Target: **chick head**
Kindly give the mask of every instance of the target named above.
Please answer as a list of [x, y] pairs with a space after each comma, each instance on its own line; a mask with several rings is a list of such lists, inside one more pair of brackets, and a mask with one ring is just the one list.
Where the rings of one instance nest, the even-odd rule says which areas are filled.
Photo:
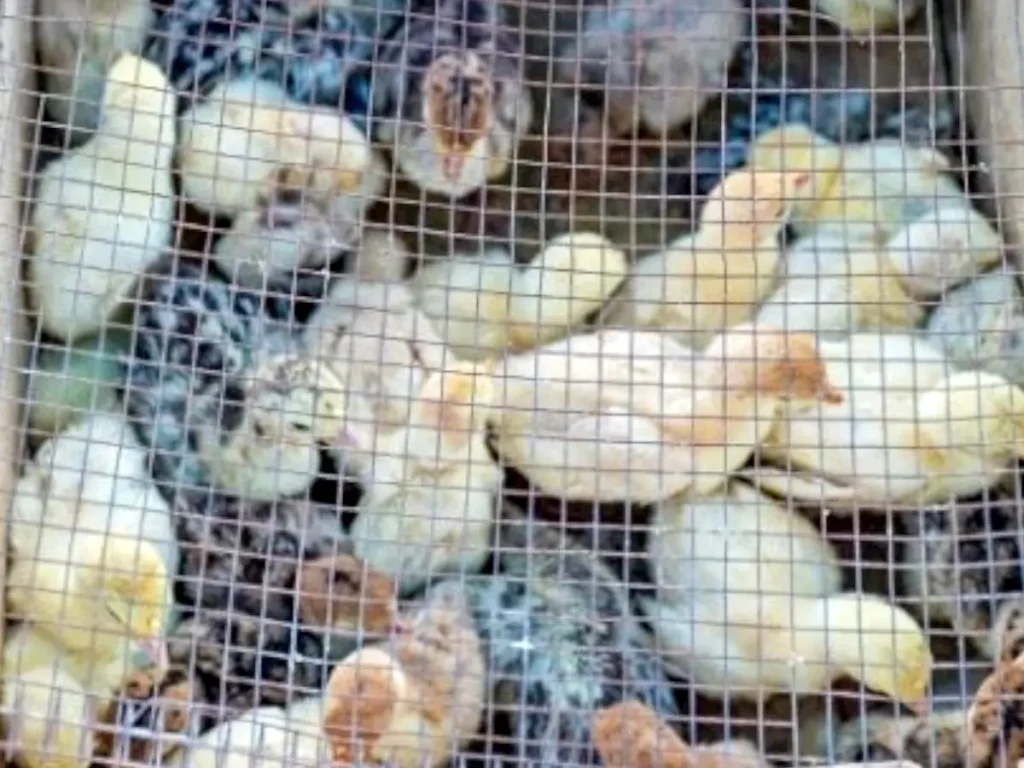
[[787, 123], [761, 134], [752, 145], [748, 154], [748, 168], [766, 171], [782, 171], [810, 174], [809, 182], [798, 191], [800, 201], [811, 201], [821, 196], [840, 170], [843, 159], [843, 151], [840, 146], [813, 131], [806, 123]]
[[967, 728], [970, 735], [969, 752], [971, 760], [966, 764], [972, 766], [997, 765], [1016, 766], [1024, 757], [1024, 730], [1021, 726], [1021, 703], [1024, 692], [1024, 665], [1017, 663], [1000, 663], [980, 685], [967, 712]]
[[667, 768], [681, 768], [692, 764], [690, 750], [684, 741], [648, 707], [638, 701], [626, 701], [597, 711], [592, 718], [591, 729], [594, 745], [603, 765], [609, 768], [653, 768], [658, 765]]
[[490, 128], [493, 117], [493, 102], [495, 94], [495, 84], [492, 69], [477, 52], [470, 51], [445, 52], [433, 60], [426, 72], [424, 82], [423, 122], [432, 137], [435, 151], [441, 158], [440, 170], [446, 181], [454, 183], [460, 179], [466, 159]]
[[349, 553], [315, 559], [304, 563], [299, 570], [296, 581], [300, 619], [306, 624], [315, 627], [331, 628], [387, 635], [395, 625], [398, 614], [396, 583], [389, 575], [376, 570], [364, 561]]
[[493, 363], [474, 363], [466, 361], [457, 361], [428, 377], [424, 383], [412, 415], [411, 424], [438, 431], [445, 446], [454, 447], [465, 445], [484, 425], [495, 397], [495, 387], [492, 375]]
[[761, 324], [745, 323], [736, 326], [715, 338], [704, 353], [704, 360], [720, 369], [716, 380], [732, 389], [800, 400], [817, 400], [834, 404], [842, 402], [843, 396], [829, 380], [826, 366], [819, 354], [815, 337], [805, 333], [788, 333], [778, 328]]
[[402, 674], [395, 659], [384, 648], [371, 646], [355, 652], [336, 667], [328, 680], [324, 695], [323, 731], [329, 743], [333, 759], [337, 763], [354, 764], [371, 757], [373, 746], [390, 727], [394, 710], [402, 695]]
[[154, 664], [167, 666], [166, 648], [163, 635], [171, 598], [170, 583], [166, 566], [157, 549], [147, 541], [108, 537], [103, 541], [98, 539], [90, 554], [94, 556], [93, 562], [84, 567], [81, 582], [83, 594], [103, 602], [101, 607], [86, 617], [95, 622], [94, 628], [111, 639], [127, 635], [129, 639], [138, 644]]
[[700, 228], [705, 234], [712, 232], [734, 233], [756, 243], [775, 237], [783, 226], [793, 204], [808, 186], [811, 176], [804, 170], [742, 168], [726, 176], [709, 195], [701, 214]]

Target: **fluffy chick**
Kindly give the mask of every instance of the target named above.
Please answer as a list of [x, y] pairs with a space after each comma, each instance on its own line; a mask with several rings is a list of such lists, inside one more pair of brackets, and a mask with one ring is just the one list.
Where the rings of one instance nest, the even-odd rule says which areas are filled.
[[967, 204], [963, 193], [950, 172], [950, 161], [934, 147], [909, 145], [896, 139], [881, 139], [861, 144], [839, 145], [816, 133], [804, 123], [787, 123], [762, 134], [752, 145], [748, 157], [749, 166], [759, 170], [783, 170], [808, 173], [812, 177], [794, 206], [791, 224], [801, 237], [817, 230], [826, 229], [848, 239], [861, 239], [881, 246], [912, 221], [939, 208], [950, 206], [961, 208]]
[[628, 134], [641, 125], [660, 137], [691, 119], [726, 85], [726, 72], [746, 27], [743, 6], [736, 0], [619, 0], [610, 2], [587, 2], [580, 37], [567, 46], [559, 57], [556, 71], [560, 81], [580, 83], [584, 88], [597, 90], [604, 96], [606, 120], [613, 135]]
[[924, 309], [906, 292], [903, 282], [880, 251], [870, 244], [849, 241], [832, 233], [822, 232], [802, 238], [787, 251], [783, 271], [784, 282], [760, 307], [757, 314], [758, 322], [774, 325], [795, 332], [844, 335], [870, 329], [888, 330], [916, 328], [924, 318]]
[[829, 19], [843, 29], [858, 37], [867, 38], [873, 33], [893, 31], [904, 21], [910, 20], [924, 5], [926, 0], [814, 0], [815, 10]]
[[844, 674], [911, 707], [922, 708], [930, 680], [932, 659], [923, 631], [906, 612], [874, 596], [841, 592], [842, 576], [837, 555], [810, 522], [741, 483], [730, 483], [723, 492], [699, 501], [663, 501], [656, 510], [648, 547], [657, 589], [656, 599], [641, 599], [656, 633], [657, 647], [669, 666], [696, 684], [737, 698], [757, 700], [783, 690], [803, 694], [824, 691], [834, 679]]
[[88, 142], [46, 166], [38, 179], [31, 225], [33, 256], [28, 262], [29, 295], [45, 330], [60, 338], [71, 339], [94, 332], [124, 302], [133, 283], [169, 243], [176, 214], [170, 167], [175, 146], [174, 97], [160, 68], [127, 53], [118, 58], [107, 74], [102, 116], [95, 135]]
[[149, 0], [39, 0], [35, 22], [35, 36], [40, 65], [42, 69], [45, 110], [49, 117], [74, 130], [91, 133], [100, 123], [108, 70], [120, 53], [139, 53], [154, 15]]
[[195, 430], [198, 459], [205, 464], [212, 480], [222, 490], [233, 495], [264, 501], [303, 493], [314, 483], [320, 466], [320, 444], [334, 444], [342, 428], [344, 403], [342, 383], [324, 365], [296, 354], [272, 357], [254, 369], [246, 378], [242, 401], [224, 401], [219, 420], [202, 424]]
[[778, 236], [786, 222], [793, 203], [810, 181], [807, 172], [756, 172], [743, 168], [728, 175], [710, 195], [701, 214], [698, 231], [674, 241], [664, 252], [641, 259], [633, 268], [621, 297], [607, 316], [607, 322], [628, 327], [662, 328], [684, 343], [695, 348], [706, 346], [711, 336], [731, 326], [750, 320], [758, 303], [772, 290], [776, 281], [776, 269], [780, 256]]
[[[1011, 470], [1011, 462], [1022, 455], [1022, 414], [1024, 410], [1024, 391], [995, 374], [971, 371], [954, 373], [934, 383], [885, 388], [870, 374], [845, 391], [839, 403], [824, 402], [786, 412], [762, 445], [763, 456], [811, 476], [810, 491], [816, 502], [827, 500], [833, 510], [852, 505], [929, 504], [976, 493], [994, 485]], [[785, 480], [777, 490], [789, 495]]]
[[[7, 600], [13, 616], [34, 622], [40, 631], [50, 634], [69, 652], [125, 672], [131, 655], [141, 649], [155, 664], [164, 661], [163, 632], [171, 601], [169, 574], [176, 573], [179, 554], [172, 527], [171, 510], [148, 477], [146, 455], [129, 426], [120, 416], [99, 414], [77, 424], [43, 445], [18, 481], [8, 529], [12, 556], [7, 578]], [[107, 635], [99, 644], [95, 638]]]
[[405, 22], [380, 46], [375, 63], [374, 111], [376, 119], [376, 137], [394, 153], [395, 162], [405, 176], [420, 188], [454, 198], [462, 198], [507, 171], [520, 142], [533, 120], [533, 105], [523, 76], [524, 56], [522, 41], [497, 0], [415, 0], [406, 12]]
[[184, 196], [197, 206], [217, 215], [233, 217], [259, 208], [261, 200], [271, 199], [282, 180], [334, 214], [337, 200], [352, 200], [341, 208], [360, 215], [383, 188], [384, 170], [363, 132], [339, 110], [308, 106], [291, 100], [281, 86], [251, 77], [222, 82], [207, 98], [181, 117], [178, 157]]
[[481, 640], [474, 626], [469, 604], [460, 585], [449, 582], [437, 585], [429, 591], [424, 605], [406, 621], [407, 627], [391, 644], [368, 647], [354, 653], [334, 669], [325, 692], [324, 730], [330, 741], [333, 761], [343, 764], [357, 764], [362, 761], [382, 763], [400, 768], [418, 768], [441, 765], [474, 737], [482, 720], [486, 690], [486, 667]]
[[573, 337], [528, 354], [507, 358], [496, 373], [502, 395], [493, 417], [499, 455], [547, 492], [569, 498], [652, 503], [691, 488], [698, 492], [716, 488], [728, 473], [743, 465], [771, 429], [782, 399], [833, 401], [837, 396], [828, 380], [812, 337], [746, 324], [719, 336], [700, 357], [658, 333], [609, 331]]
[[593, 545], [589, 546], [505, 506], [496, 552], [500, 573], [466, 581], [466, 589], [472, 600], [478, 628], [485, 641], [494, 694], [494, 716], [508, 719], [514, 749], [510, 759], [527, 766], [594, 765], [594, 753], [591, 730], [594, 713], [624, 700], [636, 699], [665, 719], [679, 716], [673, 687], [658, 657], [646, 647], [650, 641], [632, 609], [626, 587]]
[[467, 362], [459, 362], [427, 378], [413, 406], [408, 425], [385, 434], [350, 424], [346, 429], [345, 455], [365, 488], [350, 535], [357, 555], [398, 580], [402, 593], [416, 590], [439, 573], [478, 571], [490, 551], [496, 492], [502, 474], [491, 458], [486, 443], [486, 416], [496, 394], [489, 369]]
[[456, 355], [462, 359], [481, 360], [509, 349], [524, 351], [562, 337], [584, 323], [588, 316], [602, 306], [622, 282], [628, 269], [625, 254], [600, 235], [582, 232], [557, 236], [522, 269], [517, 268], [509, 252], [500, 248], [484, 252], [480, 258], [446, 258], [419, 269], [415, 283], [418, 303]]
[[[442, 369], [450, 355], [428, 319], [415, 305], [413, 295], [403, 284], [368, 280], [343, 278], [334, 284], [326, 301], [310, 318], [301, 338], [306, 354], [321, 361], [341, 382], [345, 395], [345, 414], [358, 431], [360, 419], [366, 431], [376, 426], [387, 431], [408, 423], [413, 403], [429, 374]], [[333, 447], [343, 454], [345, 448], [338, 442]]]
[[938, 765], [959, 768], [994, 768], [1018, 764], [1024, 756], [1024, 730], [1020, 728], [1022, 702], [1024, 698], [1024, 666], [1021, 659], [1000, 663], [979, 687], [970, 706], [965, 710], [942, 712], [919, 718], [874, 715], [842, 725], [829, 745], [837, 762], [889, 761], [895, 759], [911, 760], [918, 765]]
[[203, 487], [211, 483], [205, 465], [196, 455], [197, 432], [221, 423], [225, 403], [242, 403], [245, 399], [245, 376], [260, 359], [291, 350], [293, 342], [289, 329], [271, 318], [273, 312], [287, 315], [290, 307], [281, 308], [273, 298], [231, 286], [222, 275], [171, 253], [144, 276], [135, 307], [132, 348], [125, 360], [123, 400], [143, 445], [152, 453], [152, 475], [162, 485], [170, 487]]
[[768, 764], [749, 741], [725, 742], [691, 748], [652, 709], [637, 701], [625, 701], [594, 713], [592, 728], [595, 748], [605, 768], [711, 768], [767, 768]]

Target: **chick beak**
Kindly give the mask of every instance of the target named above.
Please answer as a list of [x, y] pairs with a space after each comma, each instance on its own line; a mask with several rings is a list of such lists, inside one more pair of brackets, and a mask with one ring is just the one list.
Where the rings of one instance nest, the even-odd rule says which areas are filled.
[[162, 638], [152, 638], [140, 642], [141, 647], [147, 658], [152, 664], [160, 669], [166, 669], [169, 665], [169, 661], [166, 644]]
[[914, 714], [916, 716], [920, 718], [926, 718], [928, 715], [928, 699], [925, 697], [920, 699], [906, 703], [906, 705]]
[[464, 157], [460, 154], [448, 152], [442, 158], [441, 168], [442, 173], [446, 180], [453, 182], [457, 181], [461, 176], [465, 161]]

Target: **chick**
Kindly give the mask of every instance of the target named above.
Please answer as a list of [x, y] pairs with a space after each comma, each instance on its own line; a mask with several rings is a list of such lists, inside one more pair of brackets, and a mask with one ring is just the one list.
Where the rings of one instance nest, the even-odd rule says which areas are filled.
[[86, 135], [96, 129], [100, 121], [108, 70], [120, 53], [139, 53], [154, 15], [149, 0], [40, 0], [34, 24], [36, 42], [43, 80], [43, 95], [47, 116], [61, 124]]
[[647, 327], [664, 329], [686, 345], [696, 348], [705, 346], [714, 334], [751, 319], [757, 304], [772, 290], [776, 281], [776, 269], [780, 256], [778, 236], [784, 226], [794, 200], [809, 181], [808, 173], [756, 173], [744, 168], [727, 176], [710, 195], [701, 214], [698, 233], [677, 239], [662, 253], [641, 259], [628, 277], [625, 290], [606, 318], [607, 322], [628, 327]]
[[272, 297], [234, 288], [220, 275], [172, 254], [156, 264], [143, 280], [135, 307], [132, 350], [125, 360], [123, 400], [143, 445], [154, 455], [151, 470], [156, 481], [169, 487], [203, 487], [211, 482], [206, 467], [196, 453], [197, 432], [220, 426], [225, 404], [245, 402], [244, 376], [262, 359], [293, 350], [294, 342], [289, 330], [274, 322], [271, 315], [275, 307]]
[[1014, 488], [1016, 477], [1011, 477], [981, 495], [907, 512], [899, 517], [908, 535], [903, 541], [900, 573], [903, 592], [920, 602], [920, 613], [927, 623], [947, 622], [981, 654], [992, 659], [999, 659], [1004, 625], [1020, 617], [1022, 588], [1020, 564], [1022, 526]]
[[239, 401], [224, 400], [219, 421], [202, 423], [196, 430], [197, 457], [205, 464], [212, 480], [222, 490], [233, 495], [264, 501], [304, 493], [315, 482], [320, 466], [320, 444], [334, 444], [341, 431], [344, 412], [343, 385], [325, 366], [315, 361], [294, 354], [273, 357], [256, 367], [246, 379], [243, 398]]
[[[345, 412], [350, 422], [362, 422], [367, 430], [371, 424], [383, 429], [393, 429], [408, 423], [413, 403], [429, 374], [442, 369], [450, 355], [428, 319], [415, 305], [413, 295], [404, 285], [357, 279], [342, 279], [335, 283], [326, 301], [312, 316], [302, 334], [302, 342], [307, 354], [321, 361], [341, 382], [345, 395]], [[338, 444], [333, 447], [344, 454], [343, 446]]]
[[335, 668], [326, 688], [323, 727], [330, 741], [333, 762], [348, 765], [372, 762], [403, 768], [443, 765], [454, 752], [464, 748], [477, 732], [482, 719], [487, 692], [486, 667], [481, 640], [475, 629], [470, 607], [460, 585], [442, 582], [429, 591], [424, 605], [406, 620], [406, 629], [389, 645], [370, 646], [354, 653]]
[[506, 173], [522, 138], [533, 122], [533, 105], [523, 76], [524, 50], [515, 26], [506, 18], [499, 0], [414, 0], [407, 10], [404, 24], [381, 44], [375, 59], [374, 110], [377, 139], [392, 150], [396, 165], [408, 179], [424, 190], [459, 199]]
[[826, 376], [812, 337], [785, 333], [768, 326], [741, 325], [720, 336], [700, 357], [661, 335], [649, 332], [603, 331], [558, 342], [531, 353], [505, 359], [496, 373], [501, 395], [493, 417], [499, 455], [547, 492], [567, 498], [652, 503], [690, 489], [703, 493], [720, 485], [727, 474], [743, 465], [771, 429], [782, 399], [834, 401], [837, 397]]
[[178, 527], [184, 556], [177, 593], [180, 605], [191, 614], [169, 637], [168, 648], [172, 669], [184, 670], [195, 680], [194, 705], [202, 707], [203, 730], [259, 705], [283, 705], [321, 690], [333, 666], [364, 643], [389, 635], [397, 620], [396, 588], [393, 580], [349, 553], [337, 508], [290, 500], [258, 504], [207, 494], [194, 494]]
[[[42, 446], [17, 483], [8, 531], [12, 555], [6, 581], [8, 604], [13, 616], [34, 622], [40, 631], [53, 635], [67, 651], [105, 665], [121, 665], [123, 676], [129, 656], [141, 649], [155, 664], [165, 658], [162, 634], [171, 603], [169, 575], [176, 572], [179, 556], [169, 507], [148, 477], [147, 457], [126, 421], [117, 415], [98, 414], [75, 425]], [[109, 634], [99, 647], [94, 647], [95, 634]]]
[[119, 403], [115, 389], [120, 382], [120, 359], [131, 343], [130, 332], [107, 328], [99, 335], [84, 338], [74, 345], [55, 347], [37, 346], [29, 372], [25, 398], [29, 406], [28, 425], [33, 437], [39, 439], [49, 438], [92, 413], [117, 410]]
[[1019, 658], [998, 665], [979, 687], [970, 706], [963, 710], [941, 712], [918, 718], [871, 715], [861, 720], [855, 720], [841, 727], [832, 741], [834, 758], [837, 762], [860, 762], [902, 759], [921, 765], [963, 766], [967, 768], [991, 768], [1018, 764], [1024, 756], [1024, 735], [1020, 726], [1022, 695], [1024, 691], [1024, 666]]
[[874, 33], [893, 31], [897, 29], [901, 22], [907, 21], [924, 6], [926, 0], [814, 0], [815, 10], [829, 19], [846, 31], [859, 38], [868, 38]]
[[853, 243], [832, 233], [822, 232], [800, 239], [787, 251], [782, 271], [783, 283], [757, 310], [758, 322], [785, 328], [792, 332], [844, 335], [871, 329], [888, 330], [917, 328], [924, 317], [924, 310], [905, 290], [903, 282], [877, 247], [864, 243]]
[[[1021, 420], [1024, 409], [1024, 391], [995, 374], [968, 371], [953, 373], [934, 383], [888, 388], [879, 387], [875, 375], [855, 381], [839, 403], [822, 403], [785, 413], [762, 444], [761, 453], [766, 458], [811, 476], [815, 502], [827, 501], [833, 509], [854, 505], [885, 506], [893, 504], [922, 505], [976, 493], [994, 485], [1011, 470], [1011, 462], [1022, 455]], [[776, 490], [789, 495], [784, 478]]]
[[748, 741], [727, 742], [691, 748], [651, 709], [637, 701], [625, 701], [594, 713], [592, 726], [595, 748], [605, 768], [708, 768], [767, 768], [768, 764]]
[[593, 765], [592, 718], [598, 710], [626, 700], [637, 700], [665, 719], [679, 716], [673, 688], [659, 659], [647, 647], [650, 641], [632, 609], [626, 587], [592, 547], [587, 547], [559, 531], [506, 506], [495, 551], [500, 573], [465, 581], [479, 630], [487, 646], [488, 668], [492, 677], [494, 716], [507, 718], [513, 741], [511, 759], [524, 766]]
[[663, 501], [656, 510], [647, 551], [657, 586], [657, 599], [642, 598], [666, 664], [704, 689], [756, 700], [784, 690], [802, 694], [824, 691], [834, 679], [844, 674], [909, 706], [922, 708], [931, 677], [932, 657], [922, 630], [906, 612], [874, 596], [841, 592], [842, 576], [837, 554], [809, 522], [743, 484], [733, 482], [719, 494], [705, 499]]
[[586, 89], [600, 91], [605, 103], [605, 118], [613, 135], [631, 134], [640, 125], [660, 137], [695, 117], [706, 103], [726, 86], [726, 73], [747, 26], [744, 8], [738, 0], [622, 0], [610, 3], [595, 0], [586, 4], [580, 37], [568, 45], [559, 57], [556, 72], [561, 81], [579, 83]]
[[39, 177], [31, 226], [33, 255], [27, 264], [30, 296], [44, 329], [59, 338], [72, 339], [94, 332], [128, 298], [129, 288], [170, 242], [175, 216], [175, 203], [170, 166], [175, 145], [174, 96], [168, 89], [167, 79], [156, 66], [126, 53], [118, 58], [108, 72], [101, 119], [95, 135], [88, 142], [46, 166]]
[[496, 493], [502, 474], [490, 457], [486, 441], [486, 417], [495, 393], [489, 370], [471, 363], [459, 362], [430, 376], [423, 385], [406, 427], [384, 433], [352, 423], [347, 426], [346, 458], [366, 488], [350, 533], [356, 554], [377, 568], [395, 576], [403, 593], [414, 591], [439, 573], [478, 571], [489, 554]]
[[1018, 278], [1013, 269], [997, 269], [956, 288], [945, 295], [929, 317], [926, 328], [928, 338], [957, 364], [973, 368], [979, 368], [999, 374], [1018, 384], [1024, 383], [1024, 298]]
[[883, 245], [909, 223], [937, 209], [950, 206], [961, 208], [967, 204], [963, 193], [950, 172], [950, 161], [934, 147], [908, 145], [896, 139], [881, 139], [863, 144], [839, 145], [816, 133], [804, 123], [786, 123], [759, 136], [749, 150], [748, 165], [757, 170], [782, 170], [808, 173], [812, 177], [794, 206], [791, 224], [801, 237], [825, 229], [849, 240], [861, 240]]
[[[282, 181], [333, 214], [339, 199], [355, 200], [340, 208], [361, 215], [383, 188], [385, 180], [382, 162], [375, 156], [364, 133], [349, 119], [335, 109], [310, 107], [290, 99], [282, 87], [255, 78], [242, 78], [219, 84], [207, 98], [181, 117], [178, 156], [184, 196], [193, 204], [212, 213], [232, 218], [260, 207], [261, 201], [271, 199]], [[352, 225], [351, 221], [339, 223], [334, 219], [335, 226]]]
[[420, 269], [415, 282], [418, 303], [456, 355], [462, 359], [481, 360], [509, 349], [524, 351], [565, 336], [602, 306], [623, 281], [627, 268], [626, 256], [602, 236], [591, 233], [571, 233], [554, 238], [524, 269], [518, 269], [509, 253], [501, 248], [484, 252], [480, 258], [445, 258]]

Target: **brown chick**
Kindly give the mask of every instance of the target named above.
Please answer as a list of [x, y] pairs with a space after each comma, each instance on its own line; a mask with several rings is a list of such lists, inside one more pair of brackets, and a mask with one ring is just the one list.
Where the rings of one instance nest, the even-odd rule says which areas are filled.
[[383, 763], [399, 768], [419, 768], [441, 764], [475, 736], [483, 715], [485, 694], [485, 664], [481, 641], [475, 629], [466, 597], [458, 584], [447, 581], [430, 590], [424, 606], [411, 617], [408, 628], [392, 644], [369, 647], [352, 654], [335, 669], [327, 685], [323, 723], [335, 762], [350, 765], [365, 761]]
[[523, 53], [522, 42], [504, 17], [497, 0], [417, 0], [411, 4], [405, 26], [381, 46], [373, 112], [378, 116], [376, 136], [392, 149], [401, 172], [422, 189], [461, 199], [506, 171], [522, 136], [533, 121], [533, 105], [521, 74]]
[[595, 712], [592, 722], [592, 736], [596, 750], [605, 768], [754, 768], [768, 764], [749, 742], [724, 742], [692, 748], [651, 709], [638, 701], [625, 701]]

